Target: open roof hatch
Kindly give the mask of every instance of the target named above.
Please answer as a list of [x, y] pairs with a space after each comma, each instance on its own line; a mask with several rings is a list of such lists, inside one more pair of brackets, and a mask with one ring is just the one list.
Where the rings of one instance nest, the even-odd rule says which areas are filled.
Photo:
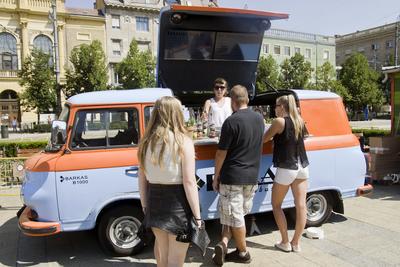
[[273, 13], [238, 9], [173, 5], [163, 9], [160, 14], [160, 28], [157, 75], [158, 86], [171, 88], [175, 95], [179, 96], [184, 103], [197, 104], [203, 104], [205, 98], [210, 97], [206, 92], [212, 93], [213, 81], [218, 77], [225, 78], [230, 85], [241, 84], [248, 88], [250, 95], [254, 95], [256, 73], [260, 50], [263, 38], [264, 32], [270, 28], [270, 20], [289, 18], [287, 14]]

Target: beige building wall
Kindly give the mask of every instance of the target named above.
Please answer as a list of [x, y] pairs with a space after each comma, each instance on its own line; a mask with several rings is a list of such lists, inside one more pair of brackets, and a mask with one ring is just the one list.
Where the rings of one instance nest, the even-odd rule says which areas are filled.
[[[105, 16], [106, 22], [107, 50], [107, 54], [109, 62], [110, 85], [118, 85], [118, 75], [116, 72], [116, 65], [126, 57], [129, 50], [130, 43], [135, 39], [138, 43], [138, 48], [142, 51], [149, 50], [155, 56], [157, 56], [159, 28], [159, 13], [164, 4], [164, 0], [131, 0], [127, 1], [111, 0], [96, 0], [96, 8], [100, 10]], [[184, 0], [180, 2], [182, 5], [205, 6], [211, 5], [209, 0], [194, 0], [188, 1]], [[144, 28], [142, 24], [147, 22], [148, 26]], [[214, 6], [218, 2], [214, 0]]]
[[115, 69], [116, 65], [126, 57], [129, 50], [130, 43], [135, 39], [138, 43], [138, 48], [142, 51], [149, 50], [155, 57], [157, 54], [158, 38], [158, 19], [160, 10], [163, 6], [163, 1], [159, 0], [149, 0], [145, 1], [137, 0], [126, 1], [112, 0], [96, 0], [96, 7], [100, 12], [104, 14], [106, 23], [106, 42], [107, 50], [106, 54], [108, 58], [110, 84], [114, 85], [118, 85], [118, 76]]
[[[336, 38], [337, 50], [336, 54], [338, 65], [342, 65], [351, 54], [358, 52], [366, 56], [368, 60], [370, 67], [381, 71], [381, 67], [393, 64], [390, 60], [394, 60], [395, 50], [396, 23], [389, 24], [344, 35], [337, 35]], [[397, 45], [400, 50], [400, 40]]]
[[89, 44], [95, 40], [99, 40], [102, 44], [105, 55], [106, 53], [106, 43], [105, 20], [104, 16], [98, 14], [98, 11], [94, 9], [81, 9], [67, 8], [67, 13], [65, 17], [65, 24], [63, 32], [65, 36], [65, 40], [63, 43], [63, 49], [65, 50], [67, 57], [63, 60], [63, 64], [66, 68], [71, 67], [69, 59], [73, 48], [83, 44]]
[[[16, 116], [20, 123], [28, 125], [37, 120], [37, 116], [34, 111], [26, 112], [19, 106], [19, 102], [17, 98], [10, 98], [11, 95], [20, 94], [24, 89], [19, 85], [17, 74], [21, 67], [25, 58], [34, 47], [34, 41], [37, 36], [47, 36], [54, 45], [53, 30], [53, 26], [49, 19], [49, 13], [51, 9], [52, 0], [0, 0], [0, 34], [11, 34], [16, 40], [17, 64], [16, 68], [10, 69], [6, 68], [0, 64], [0, 115], [1, 123], [10, 125], [11, 118]], [[97, 10], [87, 10], [73, 9], [67, 10], [65, 7], [65, 0], [56, 0], [57, 12], [57, 19], [59, 39], [59, 51], [61, 82], [64, 80], [65, 70], [70, 52], [74, 46], [83, 43], [89, 42], [91, 40], [79, 40], [79, 33], [89, 34], [91, 39], [99, 39], [103, 44], [104, 50], [106, 49], [105, 40], [105, 24], [104, 17], [98, 14]]]

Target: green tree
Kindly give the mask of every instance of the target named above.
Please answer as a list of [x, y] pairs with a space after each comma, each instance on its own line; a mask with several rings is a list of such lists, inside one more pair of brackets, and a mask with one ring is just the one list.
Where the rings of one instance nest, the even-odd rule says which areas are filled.
[[136, 88], [155, 87], [155, 76], [154, 72], [155, 66], [155, 60], [149, 51], [144, 52], [140, 52], [137, 43], [134, 39], [130, 44], [129, 51], [125, 59], [117, 65], [117, 71], [119, 75], [119, 81], [125, 89], [131, 88], [132, 89]]
[[258, 64], [257, 71], [257, 75], [256, 84], [257, 92], [264, 92], [271, 89], [270, 88], [266, 83], [267, 81], [272, 87], [277, 88], [279, 87], [279, 74], [278, 65], [275, 60], [271, 55], [268, 55], [268, 57], [261, 57]]
[[317, 67], [316, 70], [316, 77], [314, 89], [321, 90], [326, 90], [330, 89], [329, 86], [331, 85], [331, 81], [335, 80], [336, 78], [336, 72], [334, 68], [329, 62], [326, 62], [322, 65]]
[[47, 112], [54, 110], [56, 106], [55, 77], [53, 72], [53, 68], [49, 63], [50, 55], [39, 50], [34, 49], [30, 55], [25, 59], [21, 69], [18, 73], [19, 81], [20, 84], [24, 89], [20, 96], [21, 104], [27, 111], [36, 109], [38, 125], [39, 123], [40, 113]]
[[72, 49], [70, 60], [73, 66], [73, 69], [67, 69], [66, 76], [66, 84], [65, 89], [67, 97], [77, 94], [86, 92], [106, 90], [108, 79], [105, 55], [100, 41], [96, 40], [89, 44], [83, 44]]
[[304, 89], [308, 84], [311, 77], [312, 70], [311, 63], [305, 60], [303, 55], [297, 53], [289, 59], [284, 60], [284, 61], [281, 65], [281, 74], [280, 78], [281, 86], [285, 89], [291, 89], [289, 88], [298, 89]]
[[349, 103], [351, 96], [348, 91], [347, 88], [342, 85], [340, 81], [336, 80], [336, 72], [333, 66], [329, 62], [325, 62], [324, 64], [316, 68], [316, 77], [315, 84], [311, 85], [310, 88], [317, 90], [329, 91], [334, 92], [341, 96], [345, 104]]
[[382, 92], [379, 88], [378, 82], [379, 74], [370, 68], [368, 64], [367, 58], [363, 55], [359, 53], [355, 53], [350, 56], [344, 63], [340, 72], [340, 80], [344, 87], [346, 87], [351, 97], [349, 103], [353, 111], [360, 111], [367, 105], [377, 106], [382, 104], [383, 100], [383, 96]]

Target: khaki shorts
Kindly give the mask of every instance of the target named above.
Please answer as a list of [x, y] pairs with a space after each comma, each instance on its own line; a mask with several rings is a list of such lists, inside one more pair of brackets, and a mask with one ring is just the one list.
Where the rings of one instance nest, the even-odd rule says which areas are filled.
[[221, 224], [234, 227], [241, 227], [245, 226], [244, 216], [250, 212], [253, 204], [253, 198], [258, 185], [234, 185], [220, 184], [220, 188], [219, 193], [220, 195], [218, 205], [220, 216], [220, 220]]

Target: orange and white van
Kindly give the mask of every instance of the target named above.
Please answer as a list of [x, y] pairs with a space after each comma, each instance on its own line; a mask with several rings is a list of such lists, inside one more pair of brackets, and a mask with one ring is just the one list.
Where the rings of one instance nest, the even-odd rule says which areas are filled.
[[[223, 77], [233, 84], [243, 84], [248, 88], [252, 99], [250, 105], [272, 107], [278, 96], [292, 94], [296, 99], [310, 135], [305, 142], [307, 152], [310, 162], [310, 176], [307, 201], [308, 225], [320, 225], [328, 219], [332, 211], [344, 213], [342, 198], [352, 197], [369, 192], [372, 188], [364, 186], [366, 168], [364, 158], [357, 139], [352, 133], [341, 98], [333, 93], [320, 91], [298, 90], [275, 90], [256, 95], [254, 86], [259, 52], [264, 31], [268, 29], [272, 19], [288, 18], [284, 14], [232, 9], [173, 6], [162, 9], [160, 16], [160, 36], [157, 75], [159, 87], [132, 90], [102, 91], [80, 94], [68, 99], [57, 121], [53, 121], [51, 139], [45, 151], [30, 158], [25, 164], [26, 176], [21, 191], [25, 205], [19, 213], [19, 227], [23, 233], [33, 236], [45, 236], [64, 232], [97, 229], [100, 244], [108, 251], [117, 255], [127, 255], [137, 253], [145, 243], [137, 235], [143, 216], [138, 191], [138, 142], [143, 134], [154, 103], [160, 96], [175, 95], [187, 106], [201, 106], [210, 93], [207, 89], [216, 77]], [[218, 196], [211, 188], [214, 171], [214, 160], [218, 139], [195, 140], [196, 157], [196, 176], [198, 181], [202, 218], [206, 220], [218, 218], [217, 206]], [[259, 178], [259, 186], [255, 195], [252, 213], [271, 211], [271, 188], [275, 170], [272, 166], [272, 145], [270, 141], [264, 145]], [[283, 207], [294, 207], [292, 194], [288, 194]], [[269, 113], [269, 117], [274, 118], [274, 113]]]

